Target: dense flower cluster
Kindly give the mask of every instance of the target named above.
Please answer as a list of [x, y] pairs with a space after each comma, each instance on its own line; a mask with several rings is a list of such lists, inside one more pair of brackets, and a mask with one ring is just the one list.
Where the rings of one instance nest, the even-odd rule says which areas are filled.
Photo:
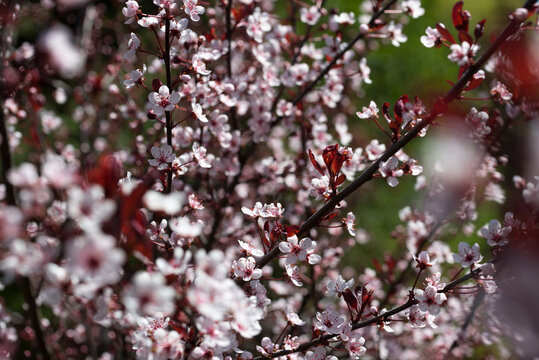
[[[526, 34], [537, 36], [537, 7], [532, 0], [509, 15], [507, 28], [495, 42], [484, 41], [485, 19], [471, 26], [471, 15], [460, 0], [452, 8], [452, 28], [437, 23], [415, 42], [440, 53], [459, 72], [446, 95], [433, 100], [401, 95], [393, 105], [360, 98], [373, 81], [366, 55], [382, 46], [399, 46], [409, 41], [405, 25], [426, 14], [420, 0], [363, 0], [358, 14], [327, 8], [326, 0], [284, 3], [254, 0], [207, 2], [195, 0], [156, 0], [147, 4], [127, 0], [122, 8], [83, 0], [18, 4], [7, 2], [0, 4], [4, 48], [0, 61], [2, 183], [0, 190], [0, 358], [52, 359], [247, 359], [427, 358], [472, 357], [478, 345], [490, 354], [508, 354], [507, 337], [524, 359], [539, 356], [526, 337], [533, 327], [514, 330], [514, 323], [504, 320], [518, 291], [507, 292], [512, 282], [527, 290], [525, 273], [511, 260], [519, 256], [538, 257], [534, 242], [539, 234], [539, 183], [537, 158], [532, 156], [511, 167], [516, 155], [503, 141], [514, 128], [530, 129], [530, 154], [537, 154], [539, 85], [538, 56]], [[416, 198], [399, 211], [390, 207], [377, 217], [401, 219], [391, 235], [396, 254], [361, 264], [353, 257], [382, 240], [369, 224], [372, 214], [354, 210], [351, 194], [370, 180], [376, 192], [391, 192], [415, 182], [407, 191]], [[72, 28], [57, 24], [40, 34], [34, 43], [17, 43], [17, 32], [27, 14], [37, 16], [38, 10], [62, 13], [82, 35], [76, 42]], [[423, 137], [432, 144], [427, 154], [409, 155], [408, 142]], [[379, 132], [380, 138], [355, 133], [358, 121]], [[492, 204], [512, 209], [499, 218], [492, 209]]]

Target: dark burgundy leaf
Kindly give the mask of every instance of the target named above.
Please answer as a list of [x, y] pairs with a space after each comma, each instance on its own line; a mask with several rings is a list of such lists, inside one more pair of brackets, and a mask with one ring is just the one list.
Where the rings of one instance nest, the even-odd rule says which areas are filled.
[[310, 149], [309, 150], [309, 155], [311, 162], [317, 171], [322, 175], [324, 175], [324, 172], [322, 168], [318, 162], [316, 160], [314, 156], [314, 155]]
[[474, 34], [476, 42], [478, 41], [483, 34], [486, 21], [486, 19], [482, 19], [476, 26], [474, 32]]
[[454, 6], [452, 12], [452, 20], [454, 25], [456, 29], [460, 31], [462, 30], [466, 32], [468, 32], [469, 19], [469, 15], [468, 12], [462, 9], [463, 5], [463, 1], [458, 1]]
[[474, 42], [473, 38], [466, 32], [461, 30], [458, 34], [459, 40], [462, 42], [468, 42], [469, 44], [473, 44]]
[[350, 289], [346, 289], [343, 293], [343, 298], [350, 308], [356, 311], [358, 310], [359, 304], [357, 297], [354, 295]]
[[442, 40], [444, 40], [448, 41], [453, 44], [456, 43], [456, 42], [452, 35], [451, 34], [442, 24], [438, 23], [436, 26], [436, 28], [442, 37]]

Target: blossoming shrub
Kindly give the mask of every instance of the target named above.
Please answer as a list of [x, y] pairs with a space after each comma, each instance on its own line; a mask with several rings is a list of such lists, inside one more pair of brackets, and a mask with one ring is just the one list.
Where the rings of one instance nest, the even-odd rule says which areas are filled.
[[[539, 183], [536, 144], [532, 140], [525, 163], [512, 158], [509, 138], [523, 128], [538, 140], [537, 4], [531, 0], [509, 13], [504, 30], [489, 31], [484, 20], [475, 22], [460, 0], [452, 8], [452, 24], [431, 23], [417, 44], [444, 53], [457, 72], [444, 95], [422, 99], [402, 94], [395, 103], [357, 99], [373, 81], [366, 55], [380, 46], [399, 46], [408, 40], [404, 25], [426, 14], [419, 0], [371, 0], [362, 2], [359, 15], [328, 8], [325, 0], [301, 2], [234, 0], [214, 2], [154, 0], [152, 4], [128, 0], [120, 10], [112, 4], [62, 0], [55, 3], [2, 3], [1, 133], [2, 181], [0, 188], [0, 330], [2, 358], [61, 359], [206, 359], [467, 358], [477, 356], [477, 349], [492, 357], [507, 357], [516, 350], [524, 359], [539, 355], [534, 318], [537, 292], [530, 289], [537, 266]], [[402, 223], [390, 234], [370, 234], [369, 224], [353, 208], [350, 195], [370, 181], [381, 184], [376, 191], [389, 191], [414, 177], [417, 201], [399, 210], [388, 207], [380, 217], [398, 216]], [[398, 251], [370, 264], [342, 263], [343, 256], [378, 241], [377, 236], [392, 237]], [[72, 27], [56, 24], [29, 41], [27, 14], [40, 18], [52, 13]], [[478, 210], [485, 201], [500, 204], [505, 213], [484, 224], [478, 221]], [[423, 159], [405, 153], [412, 141], [430, 141], [433, 145]], [[380, 131], [377, 137], [356, 136], [357, 121]]]

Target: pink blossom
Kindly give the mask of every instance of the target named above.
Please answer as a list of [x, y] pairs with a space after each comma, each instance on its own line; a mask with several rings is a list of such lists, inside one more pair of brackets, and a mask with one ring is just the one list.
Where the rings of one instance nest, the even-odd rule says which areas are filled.
[[313, 323], [316, 328], [324, 332], [331, 334], [340, 334], [340, 327], [344, 324], [345, 320], [343, 316], [339, 315], [339, 313], [333, 310], [327, 310], [321, 313], [319, 312], [316, 313], [316, 318]]
[[419, 308], [421, 311], [428, 312], [433, 315], [437, 315], [440, 311], [440, 306], [448, 299], [444, 293], [438, 293], [438, 289], [436, 287], [429, 285], [423, 290], [416, 290], [415, 298], [419, 301]]
[[355, 215], [351, 212], [350, 212], [346, 215], [348, 216], [344, 219], [343, 220], [349, 233], [351, 236], [355, 236], [357, 235], [355, 227], [356, 225], [356, 219]]
[[198, 22], [200, 19], [200, 15], [205, 13], [205, 8], [201, 6], [197, 6], [198, 0], [183, 0], [185, 13], [190, 17], [192, 21]]
[[135, 274], [123, 297], [123, 302], [129, 312], [136, 314], [153, 316], [157, 313], [161, 313], [165, 316], [172, 314], [175, 308], [174, 303], [175, 293], [174, 289], [166, 285], [164, 276], [157, 272], [151, 273], [142, 271]]
[[495, 85], [490, 91], [491, 94], [501, 102], [507, 102], [511, 100], [513, 95], [512, 94], [504, 84], [499, 81], [497, 81]]
[[346, 289], [351, 289], [354, 284], [354, 280], [352, 279], [348, 280], [350, 281], [345, 281], [341, 275], [340, 274], [338, 278], [335, 282], [331, 280], [327, 282], [326, 286], [327, 290], [327, 295], [329, 296], [336, 295], [341, 296], [342, 294]]
[[271, 29], [271, 25], [269, 21], [269, 14], [265, 12], [261, 12], [260, 8], [257, 6], [252, 14], [248, 16], [246, 27], [246, 31], [248, 35], [254, 39], [257, 43], [262, 43], [263, 37], [265, 32], [269, 32]]
[[502, 226], [498, 220], [492, 219], [494, 220], [490, 220], [489, 224], [480, 229], [481, 236], [487, 240], [488, 245], [493, 246], [502, 246], [506, 245], [509, 241], [508, 236], [512, 230], [512, 226], [506, 226], [502, 227]]
[[408, 14], [413, 18], [415, 19], [420, 17], [424, 15], [426, 10], [421, 7], [421, 1], [419, 0], [407, 0], [401, 2], [401, 7], [404, 12]]
[[451, 61], [457, 63], [457, 65], [461, 66], [465, 65], [471, 61], [473, 61], [473, 58], [477, 52], [479, 48], [478, 44], [471, 45], [465, 41], [461, 45], [457, 44], [452, 44], [449, 49], [453, 52], [447, 57]]
[[168, 168], [168, 164], [172, 162], [175, 158], [172, 147], [167, 144], [165, 144], [160, 147], [155, 146], [151, 148], [151, 152], [155, 159], [148, 160], [150, 165], [155, 167], [159, 170], [164, 170]]
[[251, 243], [238, 240], [238, 242], [244, 253], [248, 256], [258, 257], [258, 258], [263, 256], [264, 252], [256, 247]]
[[238, 260], [233, 262], [232, 266], [234, 271], [235, 275], [241, 278], [245, 281], [249, 281], [253, 279], [259, 279], [262, 275], [262, 270], [256, 268], [256, 261], [252, 256], [247, 258], [241, 258]]
[[162, 85], [159, 89], [159, 92], [153, 92], [148, 95], [148, 99], [150, 103], [150, 108], [154, 111], [157, 116], [161, 116], [167, 111], [171, 111], [175, 109], [175, 105], [180, 101], [181, 97], [180, 93], [173, 91], [171, 95], [169, 89], [166, 85]]
[[194, 209], [196, 210], [200, 210], [204, 209], [204, 205], [203, 204], [194, 193], [193, 194], [189, 194], [188, 198], [189, 206]]
[[279, 248], [283, 253], [288, 255], [287, 258], [287, 264], [291, 265], [296, 263], [299, 260], [304, 262], [307, 258], [308, 253], [313, 252], [316, 247], [316, 242], [313, 242], [309, 237], [305, 238], [298, 242], [298, 238], [294, 235], [295, 236], [288, 237], [286, 242], [279, 242]]
[[378, 140], [374, 139], [365, 147], [365, 151], [367, 155], [368, 160], [371, 161], [377, 160], [383, 153], [386, 149], [386, 147], [384, 144], [380, 144]]
[[205, 147], [201, 146], [196, 142], [194, 142], [192, 147], [193, 155], [194, 158], [200, 167], [205, 168], [211, 168], [211, 165], [207, 157], [207, 151]]
[[347, 341], [346, 342], [345, 347], [349, 352], [350, 358], [355, 359], [360, 359], [358, 358], [366, 353], [366, 348], [363, 346], [365, 342], [365, 338], [355, 335], [357, 336], [353, 336]]
[[402, 33], [403, 28], [403, 24], [395, 24], [392, 20], [387, 26], [386, 30], [388, 38], [392, 41], [391, 42], [394, 46], [399, 47], [401, 42], [402, 43], [403, 43], [407, 41], [407, 36]]
[[120, 249], [116, 247], [116, 241], [112, 236], [101, 233], [92, 233], [91, 235], [81, 236], [75, 238], [69, 241], [67, 247], [67, 262], [66, 266], [72, 278], [90, 284], [96, 289], [107, 284], [113, 284], [120, 280], [122, 273], [122, 266], [126, 258], [125, 253]]
[[207, 123], [208, 121], [207, 117], [203, 114], [203, 110], [201, 105], [197, 103], [195, 98], [193, 98], [191, 102], [191, 105], [193, 113], [197, 119], [204, 123]]
[[320, 17], [320, 9], [315, 6], [312, 6], [308, 8], [301, 8], [300, 11], [300, 17], [301, 21], [309, 25], [315, 25], [319, 19]]
[[430, 257], [427, 251], [421, 251], [417, 257], [413, 257], [417, 264], [416, 267], [422, 269], [424, 269], [428, 267], [432, 267], [436, 262], [436, 260], [431, 261]]
[[127, 89], [131, 88], [135, 85], [141, 82], [142, 79], [147, 70], [146, 65], [143, 65], [143, 66], [142, 70], [139, 69], [131, 71], [128, 79], [124, 80], [123, 84], [125, 85]]
[[126, 1], [125, 6], [122, 10], [122, 14], [127, 17], [127, 19], [124, 24], [129, 24], [133, 22], [139, 9], [139, 5], [137, 1], [133, 0], [130, 0]]
[[464, 242], [460, 242], [458, 246], [459, 254], [453, 254], [454, 261], [459, 263], [465, 268], [475, 264], [481, 261], [483, 257], [480, 255], [479, 248], [479, 244], [475, 243], [472, 248], [469, 244]]
[[362, 112], [356, 112], [356, 114], [360, 119], [377, 118], [379, 110], [375, 102], [371, 101], [369, 105], [369, 107], [364, 107], [362, 108]]
[[192, 66], [195, 71], [199, 74], [205, 76], [210, 74], [211, 72], [210, 70], [206, 70], [206, 64], [200, 59], [200, 55], [199, 54], [195, 54], [192, 58]]
[[300, 318], [298, 314], [289, 309], [288, 309], [285, 314], [287, 320], [289, 324], [296, 326], [301, 326], [305, 324], [306, 323], [302, 320]]
[[93, 185], [84, 190], [75, 186], [68, 190], [68, 213], [73, 219], [77, 221], [82, 228], [88, 231], [97, 230], [101, 224], [110, 218], [113, 214], [116, 208], [115, 203], [111, 200], [104, 198], [104, 189], [98, 185]]
[[140, 46], [140, 41], [137, 36], [133, 33], [131, 33], [131, 36], [129, 41], [128, 42], [128, 51], [124, 53], [123, 57], [126, 59], [132, 58], [135, 54], [137, 50]]
[[404, 173], [402, 169], [398, 169], [399, 163], [398, 159], [393, 156], [385, 162], [381, 162], [380, 165], [379, 170], [382, 177], [387, 178], [387, 183], [392, 187], [398, 186], [399, 182], [397, 178], [402, 176]]

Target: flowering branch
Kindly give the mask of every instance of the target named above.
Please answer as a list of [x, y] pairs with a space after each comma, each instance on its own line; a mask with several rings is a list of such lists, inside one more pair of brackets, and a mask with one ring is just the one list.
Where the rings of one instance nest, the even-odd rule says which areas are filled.
[[[429, 113], [415, 126], [411, 129], [402, 137], [394, 143], [355, 180], [340, 192], [334, 196], [302, 224], [298, 236], [306, 235], [313, 228], [343, 200], [352, 193], [359, 189], [363, 184], [372, 179], [373, 175], [377, 172], [381, 163], [386, 161], [397, 152], [418, 135], [420, 131], [430, 124], [435, 118], [444, 114], [447, 109], [447, 105], [457, 98], [476, 72], [481, 68], [509, 37], [517, 32], [523, 20], [513, 18], [502, 32], [479, 59], [467, 69], [456, 83], [446, 94], [443, 98], [439, 98]], [[279, 254], [279, 247], [275, 247], [256, 262], [258, 267], [263, 267]], [[533, 7], [534, 1], [528, 0], [524, 7], [529, 8]]]

